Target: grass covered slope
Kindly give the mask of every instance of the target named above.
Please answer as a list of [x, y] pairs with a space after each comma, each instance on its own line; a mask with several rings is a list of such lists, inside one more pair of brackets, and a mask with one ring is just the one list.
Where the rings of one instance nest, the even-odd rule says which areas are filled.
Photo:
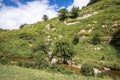
[[58, 73], [50, 73], [46, 71], [40, 70], [31, 69], [23, 68], [15, 66], [6, 66], [0, 65], [0, 80], [111, 80], [108, 78], [109, 79], [104, 79], [89, 77], [87, 77], [75, 75], [66, 75]]
[[[115, 32], [120, 29], [120, 0], [101, 0], [93, 4], [82, 8], [79, 12], [79, 16], [75, 19], [68, 18], [63, 22], [59, 21], [58, 17], [47, 21], [39, 22], [38, 22], [34, 24], [25, 25], [23, 28], [17, 30], [5, 31], [0, 30], [0, 56], [4, 56], [21, 57], [33, 57], [34, 53], [40, 53], [41, 55], [39, 56], [44, 57], [44, 55], [38, 50], [40, 49], [39, 47], [40, 45], [44, 45], [48, 47], [47, 52], [51, 51], [53, 52], [55, 47], [55, 43], [60, 40], [64, 40], [68, 42], [72, 45], [73, 45], [75, 53], [74, 54], [75, 63], [78, 64], [90, 63], [88, 62], [91, 61], [99, 64], [101, 63], [106, 65], [107, 63], [109, 64], [108, 66], [115, 67], [117, 66], [113, 66], [117, 64], [120, 62], [119, 56], [118, 58], [119, 51], [109, 44]], [[78, 35], [80, 40], [78, 44], [74, 45], [73, 44], [72, 42], [75, 34], [77, 34]], [[97, 35], [97, 40], [96, 38]], [[99, 42], [94, 42], [97, 41]]]
[[[73, 20], [78, 21], [78, 23], [71, 25], [64, 24], [64, 22], [60, 22], [58, 19], [59, 18], [52, 19], [48, 21], [38, 22], [34, 24], [29, 25], [25, 25], [25, 27], [21, 29], [17, 30], [7, 31], [1, 31], [0, 34], [0, 39], [1, 43], [0, 43], [2, 50], [0, 51], [0, 55], [11, 55], [15, 56], [28, 57], [33, 53], [33, 49], [35, 49], [39, 44], [43, 43], [47, 43], [48, 41], [47, 37], [51, 36], [50, 37], [50, 42], [49, 40], [51, 51], [54, 46], [54, 43], [59, 40], [59, 37], [62, 36], [61, 40], [62, 39], [66, 39], [70, 42], [72, 43], [73, 38], [75, 34], [78, 34], [80, 38], [80, 42], [76, 45], [75, 44], [76, 57], [79, 58], [84, 61], [82, 58], [86, 55], [87, 59], [98, 59], [99, 56], [105, 56], [108, 61], [110, 60], [109, 57], [107, 59], [107, 55], [111, 56], [110, 58], [116, 59], [116, 57], [115, 56], [117, 51], [115, 51], [114, 47], [112, 47], [108, 44], [110, 39], [111, 39], [112, 35], [116, 32], [119, 27], [120, 23], [119, 24], [120, 16], [120, 11], [119, 9], [120, 5], [119, 0], [112, 0], [106, 1], [103, 0], [99, 1], [94, 4], [88, 6], [81, 9], [79, 13], [79, 17], [76, 19]], [[92, 39], [95, 34], [97, 34], [100, 36], [101, 42], [100, 44], [96, 45], [89, 44], [88, 42]], [[98, 46], [102, 46], [102, 49], [98, 51], [94, 50], [96, 47], [100, 47]], [[89, 17], [85, 18], [80, 18], [85, 16], [89, 15], [90, 15]], [[67, 19], [67, 21], [71, 20], [73, 19]], [[96, 14], [92, 14], [95, 12], [96, 12]], [[50, 27], [50, 29], [46, 28], [49, 27]]]

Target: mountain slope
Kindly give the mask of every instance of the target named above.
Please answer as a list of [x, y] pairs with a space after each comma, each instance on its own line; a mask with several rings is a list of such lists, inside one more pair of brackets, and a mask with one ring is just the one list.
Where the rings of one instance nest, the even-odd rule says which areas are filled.
[[[72, 44], [72, 42], [74, 35], [78, 34], [80, 39], [79, 43], [76, 45], [74, 45], [75, 56], [74, 57], [76, 64], [82, 64], [91, 61], [101, 63], [109, 63], [113, 65], [112, 63], [119, 63], [120, 61], [119, 57], [117, 56], [119, 53], [114, 47], [109, 44], [109, 43], [113, 36], [112, 36], [120, 27], [120, 0], [100, 0], [94, 4], [84, 7], [79, 11], [79, 17], [75, 19], [66, 19], [66, 21], [64, 22], [59, 21], [58, 18], [55, 18], [47, 21], [39, 22], [38, 22], [34, 24], [25, 25], [23, 28], [17, 30], [7, 31], [0, 31], [0, 56], [5, 56], [24, 57], [31, 57], [31, 54], [34, 54], [34, 49], [35, 49], [41, 44], [49, 44], [49, 47], [50, 51], [53, 51], [56, 42], [60, 40], [66, 40], [70, 43]], [[92, 39], [97, 33], [100, 37], [100, 43], [96, 44], [98, 45], [93, 45], [91, 42]], [[71, 23], [69, 26], [68, 23]]]

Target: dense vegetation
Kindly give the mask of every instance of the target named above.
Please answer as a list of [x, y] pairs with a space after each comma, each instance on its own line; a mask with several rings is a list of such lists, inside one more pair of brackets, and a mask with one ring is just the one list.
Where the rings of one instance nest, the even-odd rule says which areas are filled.
[[[71, 11], [69, 13], [66, 9], [62, 9], [57, 13], [59, 13], [58, 17], [48, 20], [46, 15], [45, 17], [44, 15], [43, 21], [32, 24], [24, 24], [20, 26], [20, 29], [16, 30], [4, 30], [0, 29], [0, 62], [2, 65], [0, 65], [0, 71], [4, 72], [5, 71], [9, 73], [6, 73], [2, 74], [1, 79], [4, 80], [6, 79], [5, 75], [12, 75], [8, 80], [15, 78], [14, 75], [16, 74], [20, 75], [24, 73], [27, 75], [19, 78], [21, 80], [26, 79], [33, 80], [33, 78], [37, 79], [35, 78], [46, 80], [48, 79], [53, 80], [58, 80], [62, 78], [64, 79], [62, 80], [69, 80], [67, 79], [74, 80], [83, 79], [94, 80], [105, 80], [112, 80], [112, 78], [107, 76], [104, 76], [98, 79], [99, 75], [95, 78], [89, 76], [94, 76], [93, 72], [93, 68], [95, 67], [101, 70], [103, 70], [105, 66], [106, 67], [116, 70], [120, 70], [120, 59], [118, 55], [119, 55], [120, 51], [120, 29], [119, 31], [120, 23], [120, 0], [99, 0], [99, 2], [94, 2], [80, 10], [76, 7], [73, 7]], [[77, 75], [72, 71], [60, 65], [67, 62], [69, 60], [74, 60], [74, 65], [82, 65], [81, 67], [81, 71], [86, 77], [81, 76]], [[53, 58], [62, 60], [60, 64], [57, 62], [56, 64], [52, 64], [51, 62]], [[17, 68], [16, 65], [19, 66], [27, 68], [39, 69], [38, 70], [26, 69], [18, 67]], [[11, 65], [15, 65], [15, 66], [2, 66], [4, 65], [2, 64]], [[16, 67], [16, 72], [14, 74], [13, 70]], [[30, 74], [34, 76], [31, 78]], [[48, 77], [44, 76], [48, 74]], [[70, 76], [68, 78], [68, 75], [72, 75]], [[43, 75], [39, 74], [43, 73]], [[59, 73], [59, 77], [57, 73]], [[20, 72], [17, 71], [18, 69]], [[54, 73], [54, 75], [51, 74]], [[88, 70], [85, 69], [87, 68]]]

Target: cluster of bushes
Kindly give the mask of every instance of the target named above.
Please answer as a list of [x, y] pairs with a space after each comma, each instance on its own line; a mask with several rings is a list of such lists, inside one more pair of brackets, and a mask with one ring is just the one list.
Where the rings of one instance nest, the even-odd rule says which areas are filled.
[[74, 72], [61, 66], [62, 65], [54, 64], [50, 64], [46, 62], [42, 63], [32, 61], [30, 62], [26, 61], [22, 62], [24, 61], [18, 61], [16, 64], [17, 66], [29, 68], [38, 69], [43, 69], [54, 72], [59, 72], [63, 74], [69, 74], [67, 75], [72, 74], [74, 74]]

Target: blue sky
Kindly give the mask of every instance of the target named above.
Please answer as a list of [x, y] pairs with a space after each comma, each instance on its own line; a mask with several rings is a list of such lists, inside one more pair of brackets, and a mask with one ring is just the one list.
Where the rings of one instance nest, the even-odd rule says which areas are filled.
[[10, 30], [14, 29], [18, 29], [21, 24], [26, 24], [24, 23], [31, 24], [42, 20], [42, 16], [45, 14], [48, 15], [48, 16], [50, 19], [56, 17], [58, 13], [57, 12], [60, 8], [64, 7], [68, 9], [69, 10], [71, 9], [73, 5], [78, 6], [81, 8], [86, 5], [90, 1], [88, 0], [0, 0], [0, 28], [6, 29], [10, 29]]
[[[70, 5], [72, 5], [73, 1], [74, 0], [49, 0], [49, 5], [54, 5], [55, 3], [58, 7], [57, 6], [58, 10], [60, 7], [66, 7], [66, 8]], [[38, 1], [36, 0], [3, 0], [2, 3], [7, 6], [9, 6], [18, 7], [17, 2], [18, 1], [23, 4], [27, 4], [27, 2], [29, 2]], [[39, 1], [41, 0], [38, 0]]]

